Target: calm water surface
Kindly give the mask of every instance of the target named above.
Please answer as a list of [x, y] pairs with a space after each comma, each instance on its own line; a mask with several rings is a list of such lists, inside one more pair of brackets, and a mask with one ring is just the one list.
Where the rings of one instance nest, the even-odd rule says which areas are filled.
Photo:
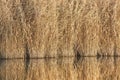
[[100, 58], [98, 59], [94, 57], [87, 58], [87, 57], [85, 58], [76, 59], [74, 58], [70, 58], [52, 59], [38, 59], [24, 60], [20, 59], [6, 60], [0, 60], [0, 80], [120, 80], [120, 59], [118, 58]]

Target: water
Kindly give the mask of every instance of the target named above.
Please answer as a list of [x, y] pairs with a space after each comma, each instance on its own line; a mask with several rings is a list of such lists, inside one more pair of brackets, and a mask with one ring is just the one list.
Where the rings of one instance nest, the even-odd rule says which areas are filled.
[[73, 58], [67, 58], [53, 59], [55, 58], [47, 59], [36, 59], [26, 60], [20, 59], [2, 60], [0, 62], [0, 80], [120, 80], [120, 59], [118, 58], [109, 57], [107, 58], [101, 58], [97, 59], [96, 57], [86, 57], [84, 58], [77, 59]]

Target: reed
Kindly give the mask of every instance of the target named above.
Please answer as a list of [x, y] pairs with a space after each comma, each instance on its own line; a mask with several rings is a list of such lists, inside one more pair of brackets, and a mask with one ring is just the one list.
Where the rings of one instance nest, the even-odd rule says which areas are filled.
[[4, 58], [15, 58], [19, 57], [23, 58], [25, 56], [26, 52], [26, 47], [28, 48], [30, 57], [51, 57], [70, 56], [75, 56], [77, 53], [81, 55], [88, 56], [92, 55], [93, 56], [98, 55], [96, 54], [103, 55], [119, 55], [120, 51], [120, 1], [118, 0], [0, 0], [0, 52]]

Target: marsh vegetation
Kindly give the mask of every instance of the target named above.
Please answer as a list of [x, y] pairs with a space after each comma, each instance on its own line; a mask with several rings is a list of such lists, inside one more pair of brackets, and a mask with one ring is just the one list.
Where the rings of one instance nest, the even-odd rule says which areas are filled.
[[85, 56], [94, 56], [98, 54], [101, 55], [119, 55], [120, 53], [120, 1], [118, 0], [0, 0], [0, 55], [2, 55], [2, 57], [9, 58], [24, 58], [26, 53], [26, 46], [27, 48], [29, 53], [29, 57], [51, 57], [70, 56], [75, 56], [77, 51], [80, 55]]

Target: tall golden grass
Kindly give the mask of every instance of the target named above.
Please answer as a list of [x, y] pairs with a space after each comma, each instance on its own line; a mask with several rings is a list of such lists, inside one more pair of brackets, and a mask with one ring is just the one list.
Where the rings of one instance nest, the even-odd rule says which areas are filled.
[[31, 57], [50, 57], [69, 56], [75, 56], [76, 54], [77, 53], [81, 55], [88, 56], [93, 56], [98, 54], [101, 55], [119, 55], [120, 51], [120, 1], [118, 0], [0, 0], [0, 52], [1, 56], [8, 58], [24, 57], [24, 56], [26, 52], [26, 48], [28, 48], [30, 56]]

